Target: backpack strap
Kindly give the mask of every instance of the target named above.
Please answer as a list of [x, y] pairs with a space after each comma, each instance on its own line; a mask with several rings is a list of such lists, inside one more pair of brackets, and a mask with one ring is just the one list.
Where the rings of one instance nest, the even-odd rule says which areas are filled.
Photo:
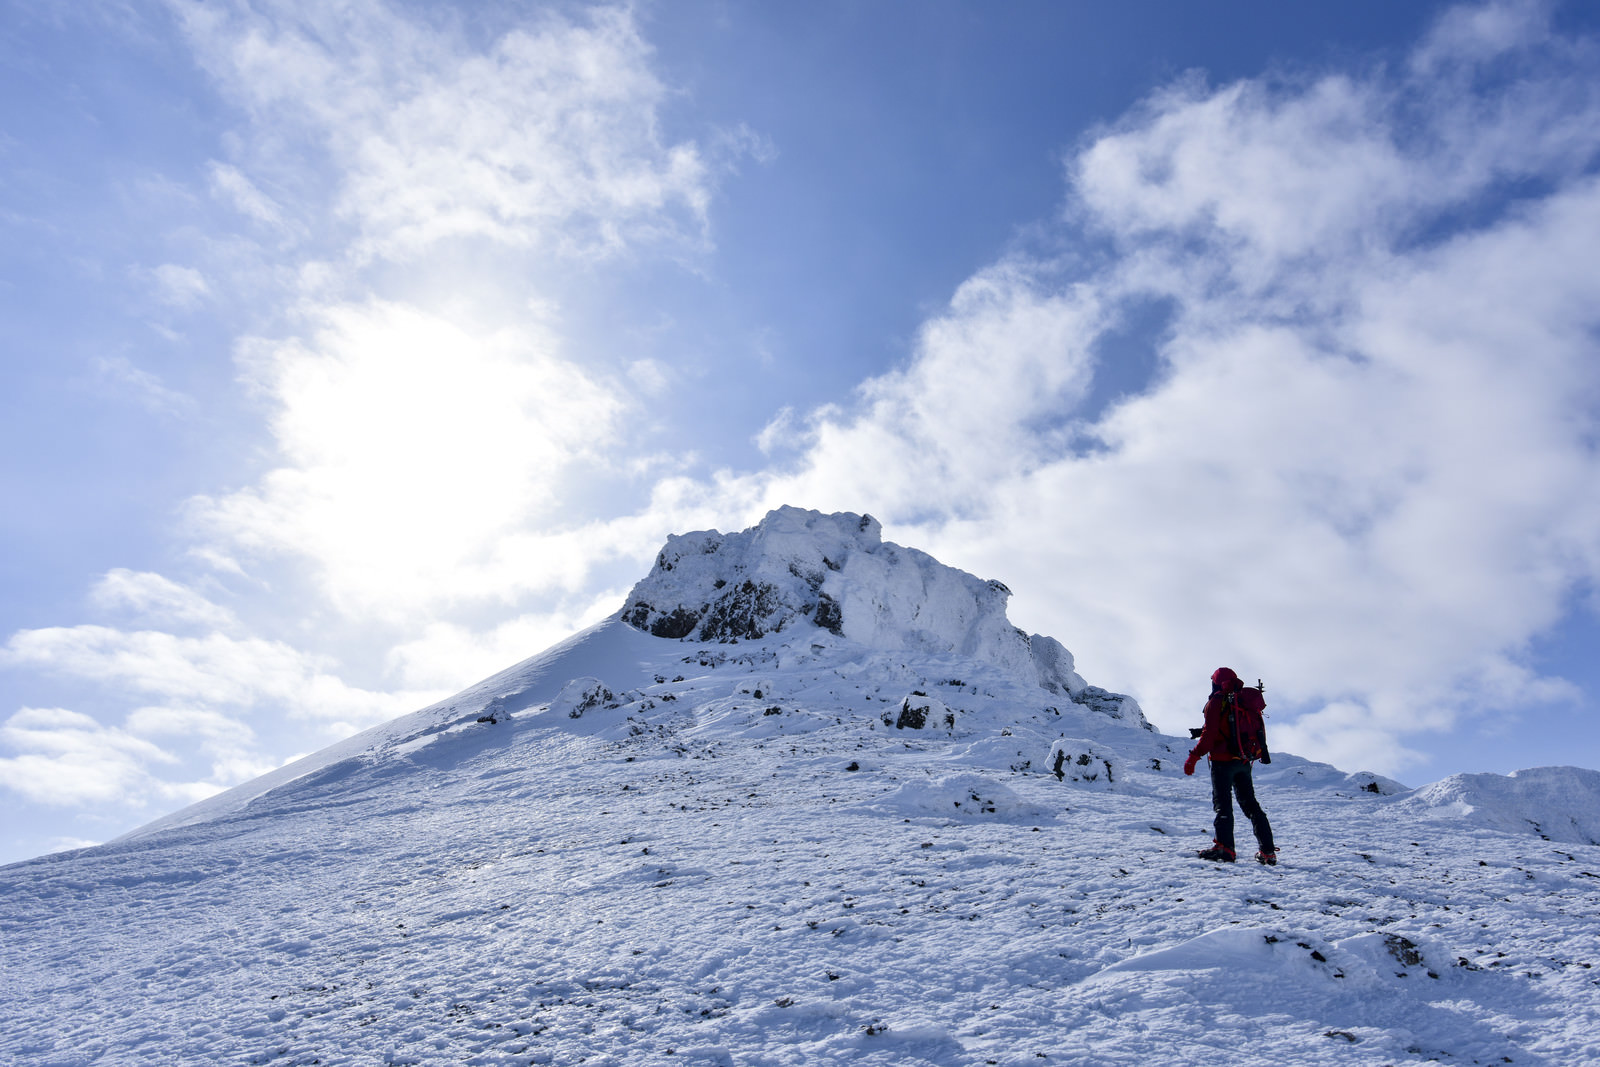
[[1247, 760], [1239, 730], [1237, 712], [1237, 689], [1226, 692], [1226, 728], [1224, 735], [1227, 744], [1233, 755], [1242, 760]]

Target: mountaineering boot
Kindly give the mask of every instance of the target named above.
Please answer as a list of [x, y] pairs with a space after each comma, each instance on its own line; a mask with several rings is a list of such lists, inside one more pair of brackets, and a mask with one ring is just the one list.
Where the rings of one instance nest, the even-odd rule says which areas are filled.
[[1270, 851], [1264, 850], [1256, 852], [1256, 859], [1259, 864], [1273, 866], [1277, 864], [1276, 851]]
[[1212, 847], [1198, 853], [1198, 857], [1204, 860], [1229, 863], [1235, 862], [1236, 856], [1234, 851], [1214, 841]]

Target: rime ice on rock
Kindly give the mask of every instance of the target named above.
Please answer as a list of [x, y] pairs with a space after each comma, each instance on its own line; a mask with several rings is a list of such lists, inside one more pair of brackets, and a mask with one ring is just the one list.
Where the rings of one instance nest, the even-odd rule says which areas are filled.
[[733, 534], [706, 531], [670, 536], [649, 574], [632, 588], [621, 616], [631, 626], [663, 638], [724, 642], [761, 639], [814, 626], [875, 650], [904, 649], [948, 653], [983, 661], [1135, 727], [1150, 728], [1134, 699], [1088, 686], [1075, 671], [1072, 654], [1053, 638], [1026, 634], [1007, 620], [1005, 607], [1011, 591], [999, 581], [987, 581], [943, 564], [925, 553], [881, 540], [881, 524], [869, 515], [830, 514], [784, 506], [771, 512], [755, 527]]

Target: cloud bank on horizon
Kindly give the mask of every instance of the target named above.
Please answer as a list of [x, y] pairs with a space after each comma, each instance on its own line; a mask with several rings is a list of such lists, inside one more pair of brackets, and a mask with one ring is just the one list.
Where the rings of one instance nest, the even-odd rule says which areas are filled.
[[[1431, 739], [1513, 702], [1523, 715], [1576, 698], [1570, 683], [1532, 668], [1526, 653], [1600, 578], [1600, 465], [1595, 452], [1600, 311], [1600, 53], [1594, 41], [1558, 34], [1543, 3], [1495, 3], [1450, 9], [1401, 61], [1327, 71], [1280, 71], [1218, 86], [1185, 74], [1065, 155], [1061, 214], [1034, 221], [1003, 259], [980, 266], [922, 326], [904, 359], [821, 407], [775, 406], [755, 448], [730, 450], [678, 403], [718, 370], [665, 359], [584, 317], [583, 283], [660, 268], [715, 279], [718, 207], [728, 188], [781, 166], [783, 147], [744, 127], [665, 136], [673, 97], [636, 10], [606, 6], [504, 26], [438, 20], [376, 2], [179, 3], [174, 24], [233, 118], [216, 152], [188, 177], [192, 195], [227, 220], [190, 258], [144, 268], [151, 299], [174, 315], [244, 304], [231, 354], [264, 422], [262, 462], [186, 505], [182, 572], [109, 569], [87, 601], [98, 622], [18, 630], [0, 653], [8, 670], [58, 678], [98, 709], [17, 707], [0, 728], [0, 781], [33, 804], [154, 811], [243, 781], [290, 755], [417, 706], [519, 659], [615, 609], [669, 532], [748, 526], [775, 505], [871, 512], [893, 540], [1014, 588], [1013, 619], [1068, 645], [1089, 681], [1134, 693], [1158, 727], [1177, 732], [1192, 716], [1195, 684], [1221, 661], [1272, 678], [1277, 748], [1393, 774], [1423, 759]], [[124, 358], [104, 378], [161, 417], [184, 418], [194, 401]], [[1146, 337], [1152, 370], [1138, 382], [1114, 379], [1111, 353], [1128, 336]]]

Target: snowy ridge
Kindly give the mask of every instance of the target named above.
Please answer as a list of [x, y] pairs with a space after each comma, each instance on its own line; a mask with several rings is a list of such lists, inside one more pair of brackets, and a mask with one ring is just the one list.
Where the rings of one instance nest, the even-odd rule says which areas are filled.
[[[978, 605], [957, 625], [879, 627], [877, 645], [791, 614], [757, 639], [665, 640], [613, 618], [463, 692], [108, 845], [0, 868], [0, 1063], [686, 1064], [1022, 1065], [1600, 1063], [1599, 845], [1544, 841], [1533, 827], [1589, 826], [1596, 773], [1562, 768], [1450, 780], [1420, 791], [1280, 753], [1256, 778], [1283, 852], [1280, 867], [1206, 865], [1193, 855], [1211, 836], [1208, 785], [1180, 771], [1188, 743], [1096, 709], [1090, 689], [1052, 693], [1029, 662], [950, 648], [965, 633], [984, 650], [997, 600], [917, 562], [912, 571]], [[729, 551], [754, 584], [784, 554]], [[782, 603], [804, 607], [809, 583], [772, 578]]]
[[603, 672], [619, 688], [644, 684], [650, 676], [649, 656], [657, 642], [625, 627], [613, 616], [445, 700], [371, 728], [246, 783], [144, 825], [118, 840], [127, 840], [163, 830], [238, 813], [268, 793], [342, 764], [372, 764], [415, 749], [435, 736], [475, 724], [481, 719], [551, 701], [574, 678]]
[[1547, 840], [1573, 844], [1600, 845], [1600, 772], [1576, 767], [1546, 767], [1515, 771], [1509, 776], [1493, 774], [1458, 774], [1424, 787], [1404, 799], [1399, 806], [1420, 817], [1443, 816], [1510, 833], [1532, 832]]

